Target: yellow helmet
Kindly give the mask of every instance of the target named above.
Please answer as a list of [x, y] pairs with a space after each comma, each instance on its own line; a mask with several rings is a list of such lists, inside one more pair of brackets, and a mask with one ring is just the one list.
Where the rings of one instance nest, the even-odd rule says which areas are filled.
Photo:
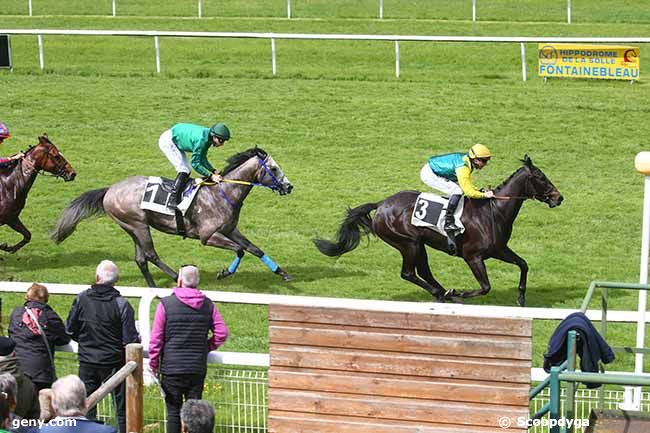
[[470, 148], [468, 154], [471, 159], [477, 158], [486, 159], [491, 159], [492, 155], [489, 149], [483, 144], [477, 143]]

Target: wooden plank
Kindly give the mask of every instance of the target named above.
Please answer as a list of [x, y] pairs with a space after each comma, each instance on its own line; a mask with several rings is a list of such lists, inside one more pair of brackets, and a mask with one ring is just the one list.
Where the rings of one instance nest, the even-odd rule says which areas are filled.
[[314, 308], [271, 304], [269, 308], [269, 320], [348, 325], [385, 328], [383, 327], [454, 333], [470, 333], [482, 335], [513, 335], [528, 337], [532, 337], [532, 320], [525, 318], [518, 319], [506, 318], [492, 318], [435, 314], [385, 312], [375, 311], [363, 311], [348, 309], [318, 307]]
[[401, 420], [383, 420], [340, 416], [307, 414], [295, 412], [290, 412], [271, 410], [268, 416], [268, 433], [275, 433], [527, 433], [527, 429], [520, 429], [512, 427], [507, 429], [475, 426], [462, 426], [451, 424], [412, 422]]
[[520, 383], [530, 384], [530, 374], [531, 362], [520, 360], [500, 360], [485, 358], [469, 358], [438, 355], [414, 354], [406, 354], [347, 349], [335, 349], [329, 348], [325, 350], [306, 346], [293, 346], [277, 344], [272, 344], [270, 348], [270, 356], [271, 368], [275, 366], [315, 368], [330, 370], [357, 371], [363, 372], [474, 380]]
[[433, 379], [410, 376], [398, 376], [356, 372], [352, 373], [329, 370], [275, 367], [269, 371], [269, 386], [270, 390], [277, 388], [297, 390], [304, 390], [407, 398], [437, 400], [474, 402], [487, 404], [528, 406], [530, 384], [514, 384], [485, 383], [474, 381], [466, 381], [443, 379]]
[[439, 333], [435, 335], [417, 334], [409, 334], [405, 330], [383, 328], [351, 327], [318, 324], [314, 325], [296, 322], [271, 322], [269, 338], [271, 343], [297, 344], [309, 346], [317, 346], [390, 351], [399, 352], [452, 355], [460, 354], [469, 357], [498, 358], [532, 360], [532, 342], [530, 338], [468, 334], [464, 335]]
[[500, 418], [505, 417], [515, 419], [522, 417], [527, 418], [529, 414], [528, 404], [522, 407], [504, 406], [496, 407], [492, 405], [472, 403], [424, 400], [374, 396], [362, 396], [338, 393], [330, 393], [284, 390], [275, 390], [269, 393], [269, 410], [285, 410], [290, 407], [292, 411], [306, 413], [339, 415], [344, 416], [380, 419], [395, 419], [430, 423], [455, 424], [469, 426], [500, 427]]

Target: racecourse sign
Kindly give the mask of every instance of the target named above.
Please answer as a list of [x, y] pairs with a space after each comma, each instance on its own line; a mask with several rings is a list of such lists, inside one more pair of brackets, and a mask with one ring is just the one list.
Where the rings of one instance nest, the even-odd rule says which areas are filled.
[[594, 45], [562, 44], [538, 44], [539, 60], [538, 75], [542, 77], [562, 77], [608, 79], [629, 80], [639, 80], [640, 51], [638, 47]]

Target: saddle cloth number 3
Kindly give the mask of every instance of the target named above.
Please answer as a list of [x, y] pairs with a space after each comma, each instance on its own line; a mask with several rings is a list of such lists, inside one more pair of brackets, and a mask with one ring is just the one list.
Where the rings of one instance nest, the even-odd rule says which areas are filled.
[[427, 200], [421, 197], [420, 197], [416, 204], [416, 209], [413, 215], [418, 219], [432, 225], [437, 225], [439, 219], [444, 206], [440, 203], [432, 201]]

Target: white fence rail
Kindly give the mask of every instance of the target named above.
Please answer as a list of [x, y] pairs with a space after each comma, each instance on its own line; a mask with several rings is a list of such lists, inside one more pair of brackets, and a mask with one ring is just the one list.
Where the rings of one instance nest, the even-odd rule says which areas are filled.
[[[472, 0], [472, 21], [477, 21], [477, 0]], [[384, 0], [379, 0], [379, 12], [378, 16], [380, 20], [384, 18]], [[203, 0], [198, 0], [197, 9], [197, 15], [200, 19], [203, 15], [202, 13], [203, 7]], [[570, 25], [571, 21], [571, 0], [567, 0], [567, 21]], [[292, 18], [292, 7], [291, 0], [287, 0], [287, 18], [290, 19]], [[112, 16], [116, 16], [117, 6], [117, 0], [111, 0], [112, 6]], [[29, 16], [33, 16], [33, 11], [32, 0], [28, 0], [28, 12]]]
[[[260, 305], [279, 304], [299, 306], [362, 309], [378, 311], [421, 313], [433, 313], [447, 315], [460, 315], [501, 318], [506, 317], [521, 317], [544, 320], [561, 320], [578, 309], [551, 309], [541, 308], [469, 305], [369, 300], [352, 300], [347, 304], [342, 304], [340, 298], [313, 297], [231, 292], [203, 291], [213, 302]], [[138, 306], [138, 323], [143, 345], [146, 353], [148, 349], [152, 319], [150, 314], [152, 302], [157, 298], [167, 296], [172, 293], [171, 289], [159, 289], [117, 286], [123, 296], [140, 299]], [[209, 354], [208, 362], [212, 363], [251, 366], [268, 367], [270, 362], [269, 355], [262, 353], [249, 353], [214, 351]], [[88, 288], [87, 285], [42, 283], [47, 286], [50, 294], [75, 295]], [[638, 311], [611, 311], [607, 313], [607, 322], [636, 323], [638, 318]], [[0, 282], [0, 293], [25, 293], [31, 282]], [[548, 375], [540, 368], [532, 368], [531, 377], [534, 382], [544, 380]], [[591, 321], [601, 321], [601, 311], [590, 310], [586, 313]], [[76, 343], [57, 349], [76, 353]]]
[[277, 74], [276, 48], [275, 40], [339, 40], [372, 41], [393, 41], [395, 45], [395, 74], [398, 79], [400, 75], [400, 57], [399, 42], [455, 42], [478, 43], [520, 43], [522, 70], [522, 80], [526, 82], [526, 62], [525, 43], [584, 43], [633, 44], [650, 43], [650, 37], [530, 37], [516, 36], [510, 37], [488, 36], [437, 36], [415, 35], [379, 35], [357, 34], [309, 34], [273, 33], [215, 32], [167, 31], [115, 30], [10, 29], [0, 29], [0, 34], [15, 35], [34, 35], [38, 36], [39, 60], [41, 70], [45, 68], [44, 59], [43, 35], [86, 36], [143, 37], [153, 37], [156, 60], [156, 72], [161, 73], [159, 37], [210, 38], [271, 39], [271, 59], [273, 76]]

